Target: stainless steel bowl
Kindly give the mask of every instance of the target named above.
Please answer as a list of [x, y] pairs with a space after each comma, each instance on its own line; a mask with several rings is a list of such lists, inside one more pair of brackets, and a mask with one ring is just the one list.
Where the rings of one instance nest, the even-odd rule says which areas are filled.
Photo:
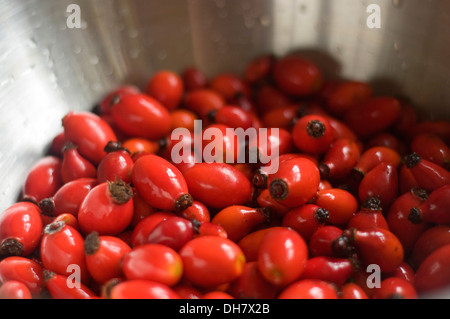
[[[132, 83], [142, 87], [155, 70], [164, 68], [180, 71], [187, 66], [194, 65], [210, 75], [223, 71], [241, 72], [248, 61], [255, 56], [266, 53], [281, 55], [294, 51], [300, 51], [320, 64], [328, 78], [341, 77], [367, 81], [373, 84], [379, 93], [403, 94], [409, 96], [422, 111], [424, 116], [435, 119], [450, 118], [448, 103], [450, 99], [450, 2], [446, 0], [185, 0], [162, 1], [158, 0], [30, 0], [24, 1], [0, 0], [0, 155], [0, 209], [4, 209], [16, 200], [27, 172], [33, 163], [42, 156], [51, 139], [62, 130], [61, 119], [69, 110], [89, 110], [108, 91], [123, 83]], [[379, 27], [371, 28], [372, 24], [372, 8], [379, 9]], [[73, 28], [72, 22], [77, 22], [76, 10], [72, 11], [74, 4], [78, 6], [80, 23]]]

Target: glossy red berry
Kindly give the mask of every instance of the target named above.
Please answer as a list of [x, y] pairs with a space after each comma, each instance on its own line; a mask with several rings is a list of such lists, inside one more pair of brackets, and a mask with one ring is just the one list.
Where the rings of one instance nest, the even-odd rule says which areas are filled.
[[246, 261], [243, 253], [237, 244], [229, 239], [216, 236], [201, 236], [195, 238], [187, 243], [179, 252], [182, 259], [184, 270], [183, 276], [185, 280], [197, 286], [204, 287], [216, 287], [222, 284], [230, 283], [241, 275]]
[[239, 107], [231, 105], [227, 105], [209, 114], [210, 117], [213, 122], [225, 125], [230, 128], [241, 128], [245, 130], [253, 126], [253, 120], [249, 112], [246, 111]]
[[272, 70], [273, 66], [275, 60], [273, 56], [268, 55], [264, 55], [255, 58], [250, 61], [247, 65], [244, 71], [243, 78], [246, 82], [252, 86], [256, 86], [261, 84], [265, 82], [268, 78]]
[[131, 251], [131, 247], [129, 245], [119, 238], [114, 236], [100, 236], [97, 232], [93, 232], [85, 237], [84, 249], [86, 265], [90, 275], [96, 282], [102, 284], [114, 278], [122, 276], [122, 260], [125, 254]]
[[312, 114], [310, 115], [306, 115], [300, 118], [295, 124], [292, 131], [292, 136], [295, 146], [302, 152], [309, 154], [323, 154], [329, 149], [335, 138], [334, 131], [327, 118], [320, 115]]
[[305, 240], [296, 232], [288, 228], [277, 228], [267, 232], [263, 238], [260, 245], [257, 261], [259, 270], [266, 280], [276, 285], [286, 285], [292, 283], [300, 278], [305, 268], [308, 257], [308, 249]]
[[423, 222], [429, 222], [441, 224], [446, 224], [450, 222], [450, 217], [448, 213], [448, 210], [450, 198], [450, 184], [439, 187], [431, 192], [426, 200], [421, 204], [412, 208], [408, 217], [410, 221], [416, 224]]
[[400, 241], [398, 239], [393, 233], [388, 230], [381, 228], [374, 228], [367, 230], [359, 230], [351, 228], [345, 230], [340, 238], [334, 241], [333, 246], [334, 252], [343, 256], [351, 256], [355, 251], [363, 266], [367, 266], [374, 263], [380, 267], [381, 272], [393, 272], [403, 261], [404, 255], [404, 251]]
[[377, 197], [367, 197], [365, 201], [361, 205], [360, 210], [354, 215], [350, 219], [347, 224], [347, 228], [355, 228], [361, 230], [365, 230], [373, 228], [383, 228], [389, 230], [389, 226], [388, 224], [382, 208], [380, 199]]
[[52, 197], [61, 186], [63, 184], [61, 174], [62, 159], [54, 156], [46, 156], [35, 163], [27, 174], [22, 189], [22, 197], [24, 200], [31, 201], [37, 204], [44, 198]]
[[376, 166], [365, 175], [359, 184], [358, 189], [358, 194], [360, 202], [364, 202], [368, 197], [378, 197], [382, 208], [387, 209], [392, 203], [398, 195], [398, 174], [397, 169], [393, 166], [384, 162], [382, 162]]
[[81, 155], [78, 151], [77, 146], [70, 142], [67, 142], [63, 148], [63, 156], [61, 168], [61, 175], [63, 183], [67, 183], [74, 180], [82, 178], [96, 178], [97, 174], [96, 166], [89, 161]]
[[287, 94], [295, 97], [304, 96], [308, 96], [318, 92], [322, 85], [323, 80], [321, 71], [319, 69], [314, 63], [300, 56], [290, 55], [291, 56], [286, 56], [276, 61], [273, 70], [273, 77], [278, 87]]
[[292, 103], [291, 99], [287, 95], [282, 92], [276, 87], [270, 84], [266, 84], [260, 88], [257, 92], [256, 100], [256, 104], [261, 113], [264, 114], [270, 110], [274, 110], [280, 107], [283, 107]]
[[179, 299], [180, 297], [173, 289], [166, 285], [161, 283], [149, 280], [141, 280], [137, 279], [135, 280], [126, 280], [118, 283], [112, 287], [107, 297], [109, 299]]
[[124, 95], [129, 94], [136, 94], [140, 93], [140, 89], [133, 85], [131, 85], [127, 84], [129, 85], [124, 85], [117, 88], [107, 94], [100, 102], [98, 106], [99, 113], [102, 114], [110, 114], [110, 110], [113, 104]]
[[218, 236], [224, 238], [228, 238], [228, 235], [226, 231], [222, 226], [215, 224], [211, 222], [203, 222], [199, 224], [197, 223], [199, 222], [194, 222], [195, 229], [196, 233], [193, 237], [208, 236]]
[[279, 291], [279, 287], [267, 281], [262, 275], [258, 268], [258, 265], [256, 261], [248, 262], [244, 265], [243, 273], [235, 280], [231, 284], [229, 290], [234, 297], [238, 299], [271, 299], [275, 298], [278, 291]]
[[44, 199], [39, 202], [39, 207], [43, 215], [50, 216], [57, 216], [61, 214], [68, 213], [77, 216], [80, 205], [86, 196], [93, 187], [97, 185], [97, 180], [94, 178], [81, 178], [69, 182], [60, 187], [53, 197]]
[[155, 99], [145, 94], [129, 94], [131, 95], [126, 95], [117, 100], [111, 109], [111, 112], [114, 122], [122, 132], [130, 136], [151, 139], [158, 139], [164, 137], [169, 133], [171, 124], [169, 111], [159, 102]]
[[339, 138], [334, 141], [324, 155], [319, 167], [322, 179], [338, 180], [347, 177], [352, 171], [360, 157], [360, 152], [358, 144], [353, 140], [346, 138]]
[[[132, 182], [137, 191], [147, 202], [150, 206], [160, 209], [177, 212], [182, 211], [191, 206], [193, 198], [189, 193], [187, 180], [175, 166], [166, 160], [156, 155], [149, 154], [139, 158], [134, 164], [132, 172]], [[193, 169], [197, 166], [196, 164]]]
[[339, 297], [341, 299], [369, 299], [369, 298], [365, 291], [358, 285], [352, 282], [348, 282], [342, 286], [340, 290]]
[[396, 122], [400, 115], [400, 102], [396, 99], [392, 97], [381, 96], [377, 97], [372, 97], [356, 107], [345, 113], [344, 117], [344, 121], [356, 134], [360, 139], [366, 139], [378, 133], [388, 129]]
[[311, 256], [322, 256], [339, 257], [333, 250], [333, 242], [340, 237], [342, 233], [342, 229], [338, 227], [331, 225], [325, 225], [318, 228], [311, 236], [308, 242], [308, 246]]
[[450, 168], [450, 150], [446, 143], [440, 136], [430, 133], [423, 133], [417, 135], [412, 139], [411, 144], [411, 151], [416, 153], [423, 158], [429, 161], [448, 169]]
[[133, 192], [129, 185], [120, 180], [116, 182], [107, 182], [99, 184], [92, 189], [87, 195], [81, 205], [78, 214], [78, 220], [80, 229], [85, 235], [95, 231], [102, 235], [116, 235], [122, 232], [130, 223], [133, 217], [134, 209], [134, 203], [132, 198]]
[[358, 210], [359, 204], [357, 198], [348, 191], [344, 189], [338, 188], [332, 187], [334, 188], [325, 189], [317, 191], [312, 201], [314, 204], [327, 210], [329, 215], [328, 219], [328, 223], [332, 225], [340, 227], [344, 227]]
[[336, 289], [334, 285], [328, 282], [320, 280], [314, 279], [303, 279], [293, 283], [286, 288], [278, 295], [277, 299], [338, 299], [338, 294]]
[[39, 207], [35, 204], [28, 202], [20, 202], [13, 204], [0, 214], [0, 253], [4, 256], [28, 256], [38, 247], [42, 236], [43, 226]]
[[0, 289], [0, 299], [32, 299], [32, 295], [30, 290], [27, 285], [20, 281], [14, 280], [10, 280], [1, 284]]
[[170, 112], [171, 124], [171, 131], [177, 128], [185, 128], [189, 130], [190, 131], [194, 131], [195, 127], [195, 121], [199, 119], [198, 118], [197, 115], [193, 112], [189, 110], [181, 108], [180, 108]]
[[257, 195], [256, 201], [259, 206], [263, 208], [269, 209], [272, 214], [276, 215], [276, 216], [281, 218], [287, 214], [287, 213], [292, 209], [288, 207], [281, 204], [270, 195], [269, 189], [265, 188], [266, 189], [262, 189], [258, 196]]
[[22, 282], [26, 285], [34, 297], [39, 297], [45, 286], [44, 276], [43, 269], [42, 265], [35, 261], [29, 258], [16, 256], [10, 256], [12, 257], [7, 257], [0, 261], [0, 282], [3, 283], [13, 280]]
[[208, 89], [204, 88], [206, 89], [201, 89], [192, 91], [187, 93], [185, 97], [184, 104], [187, 109], [195, 113], [200, 119], [204, 120], [208, 120], [208, 116], [212, 111], [216, 111], [226, 105], [226, 101], [224, 97], [212, 89]]
[[269, 111], [264, 113], [264, 114], [261, 118], [263, 125], [268, 128], [282, 128], [288, 130], [292, 128], [295, 123], [294, 121], [299, 117], [299, 113], [301, 113], [301, 107], [294, 104], [289, 104], [291, 105], [282, 106]]
[[267, 227], [256, 230], [248, 234], [238, 241], [238, 246], [240, 247], [244, 254], [247, 262], [251, 262], [257, 260], [261, 243], [265, 235], [270, 231], [277, 228], [285, 228], [282, 226], [273, 226], [271, 227]]
[[162, 221], [172, 217], [177, 216], [173, 212], [169, 212], [157, 211], [144, 218], [137, 223], [133, 229], [131, 237], [131, 247], [135, 247], [139, 245], [147, 243], [148, 237], [155, 227]]
[[193, 67], [189, 67], [184, 70], [183, 71], [181, 75], [182, 77], [185, 90], [189, 92], [194, 90], [201, 89], [205, 88], [207, 86], [208, 82], [206, 75], [197, 68]]
[[45, 227], [40, 247], [40, 251], [43, 267], [48, 270], [62, 275], [69, 276], [72, 274], [73, 270], [70, 266], [76, 265], [81, 282], [86, 283], [89, 277], [89, 274], [86, 265], [84, 250], [84, 238], [77, 230], [72, 227], [67, 225], [63, 222], [60, 221], [49, 224]]
[[372, 169], [379, 164], [383, 162], [392, 166], [396, 168], [400, 165], [401, 159], [400, 154], [394, 149], [383, 146], [374, 146], [369, 148], [362, 152], [360, 157], [354, 167], [352, 173], [354, 178], [359, 181]]
[[346, 282], [353, 276], [358, 266], [356, 260], [349, 259], [345, 258], [338, 258], [326, 256], [316, 256], [308, 259], [304, 270], [301, 276], [301, 279], [312, 279], [321, 280], [332, 283], [338, 286], [342, 286]]
[[279, 164], [278, 171], [270, 175], [267, 182], [268, 184], [270, 194], [275, 200], [288, 207], [297, 207], [304, 204], [312, 198], [318, 189], [320, 181], [320, 174], [317, 166], [313, 161], [300, 157], [285, 161]]
[[444, 225], [436, 225], [427, 229], [419, 236], [415, 242], [411, 252], [411, 264], [417, 269], [427, 257], [437, 249], [450, 243], [450, 226]]
[[368, 84], [363, 82], [353, 81], [346, 81], [337, 84], [327, 97], [326, 102], [326, 107], [329, 112], [335, 115], [342, 115], [357, 107], [360, 104], [364, 102], [372, 96], [373, 92], [372, 87]]
[[221, 210], [212, 218], [211, 222], [224, 228], [227, 234], [228, 238], [235, 242], [237, 242], [246, 235], [254, 230], [259, 226], [262, 226], [268, 222], [270, 217], [267, 211], [263, 209], [239, 205], [231, 205]]
[[155, 226], [148, 236], [146, 243], [160, 244], [169, 247], [175, 251], [179, 251], [186, 243], [194, 237], [194, 227], [193, 222], [182, 217], [174, 216], [163, 220]]
[[243, 173], [230, 164], [213, 162], [211, 163], [200, 163], [187, 170], [184, 174], [190, 193], [194, 198], [200, 201], [209, 208], [222, 209], [231, 205], [244, 205], [251, 200], [252, 188], [250, 182]]
[[414, 284], [418, 292], [422, 294], [428, 292], [436, 291], [441, 288], [444, 288], [450, 284], [450, 245], [448, 244], [437, 249], [428, 256], [420, 265], [416, 272], [415, 282]]
[[414, 224], [409, 219], [410, 212], [413, 207], [420, 206], [426, 199], [428, 195], [424, 190], [418, 189], [411, 189], [410, 191], [406, 192], [395, 199], [386, 214], [386, 218], [390, 231], [394, 233], [401, 242], [406, 254], [407, 253], [411, 252], [416, 241], [429, 226], [429, 223], [424, 223]]
[[94, 113], [88, 112], [69, 112], [63, 117], [62, 122], [66, 139], [76, 145], [79, 152], [83, 157], [90, 161], [96, 166], [107, 153], [103, 150], [109, 141], [117, 141], [117, 137], [111, 126], [103, 119]]
[[422, 158], [418, 153], [412, 153], [406, 156], [405, 161], [406, 166], [410, 171], [415, 180], [419, 186], [429, 192], [431, 192], [440, 187], [446, 185], [450, 184], [450, 172], [441, 166]]
[[152, 76], [147, 84], [145, 92], [150, 96], [157, 100], [164, 106], [168, 109], [171, 110], [178, 108], [181, 102], [183, 96], [184, 90], [184, 85], [181, 76], [176, 73], [172, 71], [167, 70], [159, 71]]
[[308, 241], [316, 230], [327, 222], [329, 217], [329, 214], [327, 210], [314, 204], [306, 204], [296, 208], [295, 208], [286, 213], [283, 218], [281, 224], [282, 226], [291, 228], [301, 235], [304, 239]]
[[72, 282], [71, 281], [68, 276], [44, 269], [45, 280], [46, 286], [48, 291], [53, 299], [90, 299], [97, 298], [96, 294], [89, 288], [85, 284], [81, 283], [72, 283], [72, 285], [68, 285], [68, 282]]
[[173, 286], [179, 282], [183, 274], [183, 264], [180, 255], [170, 247], [159, 244], [145, 244], [133, 249], [123, 257], [122, 264], [123, 273], [128, 280], [146, 280], [155, 281], [169, 286]]
[[124, 181], [126, 183], [131, 183], [131, 174], [134, 162], [128, 150], [116, 142], [110, 142], [106, 147], [107, 154], [97, 166], [97, 171], [95, 176], [98, 183], [103, 183], [108, 181], [113, 182], [120, 180]]
[[210, 222], [211, 218], [210, 213], [207, 207], [201, 202], [197, 200], [193, 200], [193, 205], [184, 210], [177, 214], [182, 217], [183, 217], [188, 220], [193, 221], [195, 220], [202, 223], [203, 222]]
[[239, 77], [233, 74], [229, 73], [222, 73], [217, 75], [212, 78], [209, 84], [209, 88], [215, 91], [225, 98], [228, 103], [233, 102], [237, 97], [242, 96], [249, 96], [249, 90], [245, 82]]
[[385, 279], [381, 281], [380, 286], [374, 293], [372, 298], [375, 299], [417, 299], [418, 295], [416, 289], [411, 283], [404, 279], [396, 277], [391, 277]]

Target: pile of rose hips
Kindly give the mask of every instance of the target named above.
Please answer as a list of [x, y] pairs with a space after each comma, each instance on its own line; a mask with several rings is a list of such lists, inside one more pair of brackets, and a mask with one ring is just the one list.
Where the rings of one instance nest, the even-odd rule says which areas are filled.
[[[0, 214], [0, 297], [5, 298], [255, 298], [259, 299], [314, 298], [362, 299], [367, 298], [415, 298], [450, 284], [450, 126], [449, 122], [421, 120], [413, 105], [403, 97], [377, 96], [369, 84], [351, 80], [326, 81], [316, 64], [300, 56], [290, 55], [281, 57], [261, 56], [250, 62], [241, 76], [224, 72], [209, 79], [197, 68], [188, 68], [181, 74], [164, 70], [153, 75], [144, 91], [126, 84], [107, 95], [93, 112], [69, 112], [62, 120], [63, 132], [53, 139], [49, 153], [30, 170], [23, 187], [22, 199]], [[269, 134], [265, 143], [259, 141], [255, 146], [261, 149], [277, 146], [279, 170], [268, 173], [266, 163], [195, 162], [198, 152], [192, 149], [187, 161], [176, 165], [171, 159], [171, 149], [178, 143], [192, 144], [196, 136], [172, 138], [171, 131], [183, 127], [193, 133], [195, 120], [224, 131], [228, 128], [278, 128], [278, 134]], [[231, 152], [228, 137], [224, 136], [219, 152]]]

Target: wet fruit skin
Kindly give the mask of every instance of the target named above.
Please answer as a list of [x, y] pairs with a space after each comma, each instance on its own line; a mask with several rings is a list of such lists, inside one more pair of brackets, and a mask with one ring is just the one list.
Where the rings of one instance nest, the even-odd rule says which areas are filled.
[[273, 70], [273, 76], [277, 86], [283, 90], [286, 94], [294, 96], [306, 96], [318, 92], [321, 86], [323, 81], [321, 72], [314, 63], [299, 56], [291, 55], [293, 56], [287, 56], [280, 59], [275, 63]]
[[369, 197], [377, 196], [380, 200], [382, 209], [387, 209], [392, 203], [398, 195], [398, 176], [397, 169], [393, 166], [384, 162], [381, 162], [366, 174], [361, 181], [358, 187], [358, 193], [359, 199], [362, 203]]
[[169, 247], [161, 244], [146, 244], [134, 248], [129, 252], [125, 254], [121, 263], [122, 269], [125, 276], [128, 280], [149, 280], [158, 282], [169, 286], [173, 286], [179, 282], [183, 273], [183, 264], [180, 255], [175, 251]]
[[97, 298], [96, 294], [90, 289], [81, 282], [79, 286], [75, 285], [71, 287], [67, 284], [69, 279], [66, 275], [59, 274], [46, 270], [44, 270], [46, 286], [52, 298], [57, 299], [88, 299]]
[[344, 118], [344, 122], [348, 124], [351, 129], [355, 132], [358, 137], [365, 139], [387, 129], [393, 125], [400, 115], [400, 103], [397, 99], [390, 97], [376, 96], [378, 97], [372, 97], [350, 111], [345, 113]]
[[41, 159], [36, 163], [32, 167], [28, 173], [22, 188], [22, 199], [38, 203], [45, 198], [52, 197], [63, 183], [60, 171], [61, 171], [62, 161], [60, 158], [53, 156], [48, 156]]
[[57, 216], [64, 213], [69, 213], [77, 217], [80, 205], [90, 190], [97, 185], [97, 180], [94, 178], [80, 178], [67, 183], [60, 187], [53, 197], [44, 199], [39, 202], [39, 206], [43, 214], [50, 216]]
[[183, 81], [181, 77], [176, 73], [172, 71], [166, 70], [162, 70], [153, 75], [150, 79], [145, 90], [148, 95], [154, 98], [167, 108], [169, 110], [173, 110], [179, 107], [183, 95], [184, 87]]
[[411, 258], [411, 262], [414, 267], [418, 268], [427, 257], [436, 250], [441, 247], [447, 244], [450, 244], [450, 227], [445, 225], [436, 225], [435, 227], [431, 227], [425, 230], [416, 240], [412, 249]]
[[440, 224], [446, 224], [450, 222], [450, 214], [448, 214], [448, 203], [450, 199], [450, 184], [438, 188], [431, 192], [428, 197], [424, 202], [419, 205], [412, 208], [408, 217], [409, 220], [414, 223], [417, 224], [424, 222], [430, 222]]
[[278, 295], [277, 299], [338, 299], [338, 295], [336, 289], [331, 283], [324, 281], [312, 279], [303, 279], [291, 284]]
[[435, 291], [446, 286], [450, 283], [450, 245], [448, 244], [439, 248], [430, 254], [420, 265], [416, 272], [415, 283], [416, 290], [420, 293]]
[[306, 115], [300, 118], [295, 124], [292, 131], [292, 136], [295, 146], [302, 152], [309, 154], [323, 154], [328, 150], [335, 138], [334, 130], [326, 117], [319, 115], [311, 114], [313, 115]]
[[5, 256], [29, 256], [39, 245], [43, 229], [43, 225], [39, 207], [33, 203], [25, 202], [20, 202], [12, 205], [5, 210], [0, 215], [0, 253]]
[[213, 218], [211, 222], [224, 228], [227, 233], [229, 239], [237, 242], [249, 233], [253, 231], [256, 227], [268, 222], [269, 215], [263, 209], [250, 207], [239, 205], [232, 205], [218, 212]]
[[411, 189], [411, 190], [402, 194], [394, 200], [386, 215], [386, 219], [390, 231], [394, 233], [401, 242], [406, 254], [409, 254], [412, 250], [417, 240], [421, 235], [431, 225], [425, 222], [417, 224], [412, 223], [409, 219], [410, 211], [412, 208], [420, 205], [424, 202], [428, 195], [424, 190], [416, 189]]
[[104, 147], [111, 141], [117, 141], [117, 137], [111, 126], [104, 120], [95, 114], [88, 112], [68, 112], [61, 121], [64, 129], [65, 138], [76, 145], [80, 154], [95, 165], [99, 163], [106, 154]]
[[86, 264], [88, 270], [92, 278], [97, 282], [102, 284], [113, 278], [120, 277], [122, 274], [122, 259], [125, 254], [131, 251], [131, 247], [121, 239], [114, 236], [101, 236], [97, 233], [94, 232], [86, 236], [84, 248]]
[[30, 291], [28, 287], [23, 283], [19, 281], [14, 280], [10, 280], [3, 283], [2, 284], [0, 288], [0, 299], [32, 299], [32, 296]]
[[320, 174], [316, 164], [310, 160], [303, 158], [295, 158], [279, 164], [279, 168], [277, 172], [269, 175], [267, 182], [271, 196], [280, 203], [288, 207], [295, 207], [304, 204], [312, 198], [317, 191], [320, 181]]
[[250, 199], [252, 192], [252, 188], [250, 182], [243, 173], [231, 165], [224, 163], [214, 163], [200, 163], [193, 166], [184, 173], [184, 177], [187, 183], [191, 195], [195, 198], [199, 200], [209, 208], [222, 209], [231, 205], [245, 205]]
[[12, 257], [7, 257], [0, 261], [0, 282], [3, 283], [11, 280], [15, 280], [19, 281], [23, 283], [27, 286], [34, 297], [39, 297], [45, 286], [43, 271], [42, 265], [30, 259], [25, 257], [11, 256]]
[[393, 277], [382, 280], [378, 289], [377, 287], [372, 299], [417, 299], [418, 295], [416, 289], [411, 283], [404, 279], [395, 277]]
[[[381, 228], [374, 228], [367, 230], [348, 229], [343, 232], [343, 236], [348, 240], [343, 246], [340, 245], [342, 241], [335, 241], [334, 246], [335, 251], [347, 248], [347, 253], [349, 252], [355, 251], [363, 266], [366, 266], [372, 264], [377, 264], [382, 272], [392, 272], [400, 265], [404, 257], [404, 250], [398, 238], [388, 230]], [[346, 246], [348, 243], [350, 247]]]
[[150, 154], [139, 158], [134, 164], [132, 172], [132, 181], [137, 191], [147, 203], [153, 207], [164, 210], [173, 211], [181, 211], [192, 205], [192, 199], [189, 193], [188, 186], [184, 176], [175, 166], [164, 159], [156, 155]]
[[48, 270], [62, 275], [69, 276], [72, 274], [72, 270], [70, 270], [69, 265], [78, 265], [82, 283], [86, 283], [89, 278], [89, 274], [85, 263], [84, 246], [84, 238], [77, 230], [72, 227], [67, 225], [63, 222], [55, 222], [46, 226], [40, 246], [40, 252], [44, 268]]
[[260, 245], [257, 260], [259, 270], [265, 279], [274, 284], [280, 286], [289, 284], [300, 278], [306, 266], [308, 255], [307, 245], [303, 238], [296, 232], [288, 228], [276, 228], [268, 232], [263, 238]]
[[239, 246], [229, 239], [216, 236], [199, 236], [190, 241], [181, 249], [179, 253], [182, 259], [184, 270], [183, 277], [187, 280], [195, 285], [202, 287], [215, 287], [225, 283], [229, 283], [240, 276], [246, 261], [243, 253]]
[[129, 136], [140, 137], [150, 139], [158, 139], [167, 135], [170, 130], [170, 113], [162, 104], [155, 99], [145, 94], [129, 94], [116, 101], [112, 107], [111, 112], [114, 122], [120, 130]]
[[317, 279], [322, 280], [333, 283], [339, 286], [343, 285], [346, 281], [350, 279], [355, 272], [357, 266], [355, 262], [350, 259], [340, 258], [336, 258], [325, 256], [317, 256], [308, 259], [304, 270], [301, 276], [302, 279]]
[[102, 235], [116, 235], [123, 231], [130, 223], [133, 217], [134, 207], [134, 203], [132, 198], [133, 194], [131, 189], [128, 184], [119, 181], [113, 183], [109, 182], [105, 182], [97, 185], [87, 194], [80, 207], [78, 214], [78, 220], [81, 231], [86, 235], [94, 231]]
[[171, 288], [164, 284], [153, 281], [147, 280], [127, 280], [119, 283], [111, 288], [109, 295], [106, 297], [109, 299], [180, 299], [179, 295]]

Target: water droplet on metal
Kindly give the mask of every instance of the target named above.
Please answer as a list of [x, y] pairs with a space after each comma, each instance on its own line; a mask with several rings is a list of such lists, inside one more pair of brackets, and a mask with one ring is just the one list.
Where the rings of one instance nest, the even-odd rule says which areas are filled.
[[89, 57], [89, 60], [91, 64], [96, 65], [99, 63], [99, 59], [98, 56], [94, 55], [93, 55]]
[[264, 15], [259, 18], [259, 20], [260, 24], [265, 27], [270, 26], [270, 25], [272, 21], [271, 16], [267, 15]]

